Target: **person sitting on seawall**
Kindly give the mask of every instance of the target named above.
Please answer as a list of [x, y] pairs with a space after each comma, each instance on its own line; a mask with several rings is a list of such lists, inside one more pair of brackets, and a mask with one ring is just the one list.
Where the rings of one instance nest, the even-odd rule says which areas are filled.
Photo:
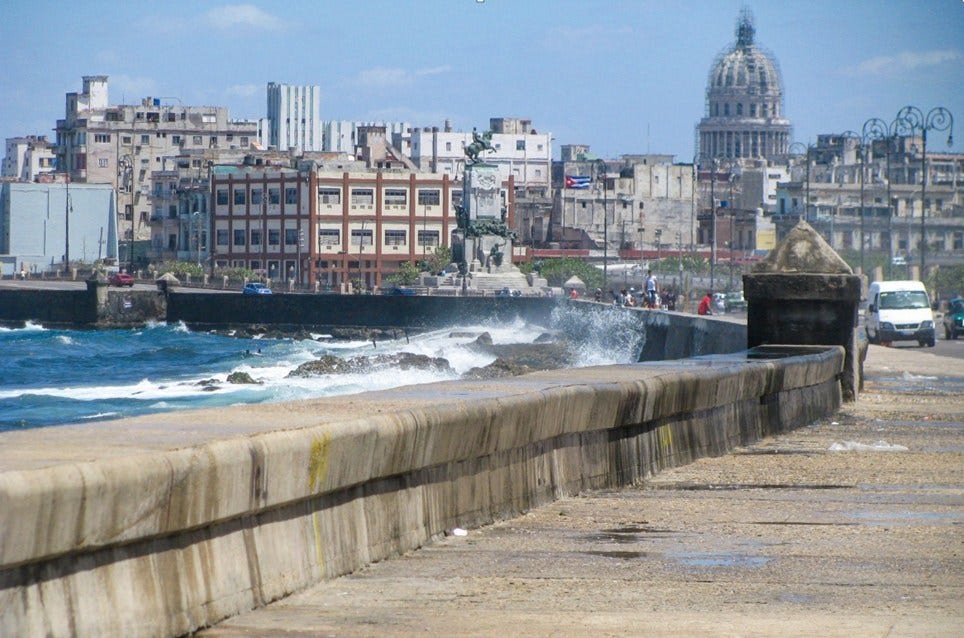
[[571, 300], [572, 299], [577, 299], [580, 297], [576, 288], [572, 288], [569, 295]]
[[601, 302], [602, 300], [602, 292], [601, 288], [596, 288], [594, 295], [594, 301], [597, 302]]
[[708, 291], [699, 304], [698, 309], [698, 315], [712, 315], [712, 304], [713, 302], [712, 291]]

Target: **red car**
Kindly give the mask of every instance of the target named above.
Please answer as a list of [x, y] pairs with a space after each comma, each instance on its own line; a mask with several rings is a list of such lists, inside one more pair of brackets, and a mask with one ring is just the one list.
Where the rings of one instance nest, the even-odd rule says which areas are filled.
[[108, 284], [116, 286], [125, 286], [132, 287], [134, 284], [134, 279], [131, 274], [119, 272], [111, 274], [108, 278]]

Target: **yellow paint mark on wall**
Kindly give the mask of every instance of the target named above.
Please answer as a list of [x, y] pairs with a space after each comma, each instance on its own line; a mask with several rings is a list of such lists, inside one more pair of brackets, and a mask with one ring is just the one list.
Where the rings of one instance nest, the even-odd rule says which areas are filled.
[[321, 437], [313, 440], [311, 446], [311, 450], [309, 460], [309, 490], [314, 491], [322, 486], [326, 477], [329, 462], [330, 440], [329, 436], [326, 434]]
[[[326, 434], [312, 441], [309, 459], [309, 491], [314, 492], [321, 488], [325, 481], [329, 464], [330, 444], [330, 437]], [[313, 511], [312, 518], [317, 562], [319, 567], [319, 575], [324, 577], [324, 558], [320, 515], [319, 511]]]
[[661, 451], [665, 452], [669, 452], [673, 444], [671, 426], [665, 425], [658, 428], [658, 435]]

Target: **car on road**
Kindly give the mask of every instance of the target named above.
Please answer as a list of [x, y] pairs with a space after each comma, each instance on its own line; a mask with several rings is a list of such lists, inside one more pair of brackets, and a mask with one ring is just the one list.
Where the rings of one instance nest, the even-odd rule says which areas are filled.
[[943, 318], [943, 323], [945, 338], [951, 340], [957, 339], [959, 335], [964, 334], [964, 298], [956, 298], [949, 301], [948, 309]]
[[118, 272], [116, 273], [112, 273], [108, 278], [108, 284], [121, 287], [125, 286], [132, 287], [134, 284], [134, 277], [128, 273]]
[[731, 292], [725, 293], [724, 304], [727, 312], [745, 311], [747, 308], [747, 304], [741, 291], [737, 291], [735, 292]]
[[389, 294], [395, 296], [416, 296], [418, 291], [414, 290], [416, 289], [405, 287], [398, 286], [393, 288], [389, 291]]
[[242, 294], [249, 295], [268, 295], [273, 293], [270, 288], [264, 284], [259, 282], [250, 282], [245, 285], [242, 290]]

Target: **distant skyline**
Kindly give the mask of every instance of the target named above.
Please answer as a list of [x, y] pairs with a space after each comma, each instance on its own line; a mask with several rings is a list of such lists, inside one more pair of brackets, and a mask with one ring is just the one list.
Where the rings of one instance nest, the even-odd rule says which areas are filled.
[[[672, 154], [682, 163], [693, 159], [696, 123], [703, 117], [706, 80], [715, 58], [732, 44], [739, 11], [748, 7], [754, 16], [757, 43], [776, 57], [783, 75], [786, 117], [794, 124], [793, 141], [815, 142], [817, 134], [856, 130], [871, 116], [891, 121], [902, 106], [913, 105], [924, 111], [943, 105], [955, 116], [954, 152], [964, 152], [964, 3], [960, 0], [799, 1], [667, 0], [371, 0], [260, 2], [55, 2], [51, 0], [6, 0], [0, 27], [0, 138], [39, 134], [55, 139], [56, 119], [64, 117], [65, 93], [80, 91], [83, 75], [109, 75], [110, 104], [135, 104], [148, 95], [192, 105], [226, 106], [234, 120], [265, 117], [267, 82], [320, 85], [322, 119], [405, 121], [417, 126], [442, 126], [447, 118], [456, 130], [486, 129], [490, 117], [529, 118], [539, 133], [552, 133], [555, 157], [563, 144], [589, 144], [594, 154], [605, 157], [644, 152]], [[946, 132], [929, 135], [928, 149], [946, 150]]]

